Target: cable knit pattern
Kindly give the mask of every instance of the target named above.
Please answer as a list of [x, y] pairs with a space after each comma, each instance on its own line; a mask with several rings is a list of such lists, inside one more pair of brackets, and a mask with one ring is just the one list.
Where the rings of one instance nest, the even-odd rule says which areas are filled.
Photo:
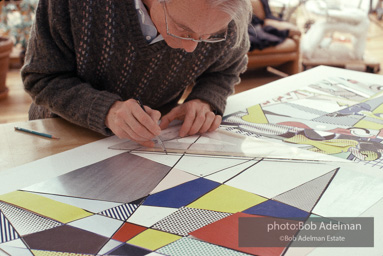
[[36, 21], [33, 27], [27, 50], [25, 64], [21, 71], [26, 91], [33, 97], [33, 103], [30, 110], [30, 119], [44, 118], [58, 115], [72, 122], [107, 135], [111, 134], [104, 122], [110, 106], [116, 101], [139, 96], [144, 104], [156, 109], [165, 109], [178, 100], [188, 85], [195, 85], [187, 100], [200, 99], [207, 101], [222, 115], [227, 97], [233, 93], [234, 85], [238, 83], [240, 73], [245, 71], [247, 62], [248, 38], [244, 38], [241, 48], [232, 48], [235, 33], [234, 26], [230, 25], [227, 41], [217, 43], [199, 43], [195, 51], [191, 53], [169, 47], [164, 40], [153, 44], [148, 44], [142, 34], [133, 0], [126, 1], [116, 0], [40, 0], [36, 15]]
[[[126, 84], [128, 79], [131, 75], [132, 69], [133, 71], [132, 64], [134, 63], [136, 56], [135, 48], [129, 43], [128, 44], [128, 49], [129, 47], [128, 53], [124, 60], [123, 68], [121, 70], [121, 74], [118, 80], [116, 92], [117, 94], [121, 94], [124, 87], [124, 84]], [[137, 95], [134, 96], [137, 97]]]
[[115, 25], [114, 12], [114, 5], [112, 1], [110, 0], [106, 0], [107, 5], [105, 7], [105, 19], [104, 37], [101, 39], [103, 43], [102, 48], [100, 60], [97, 67], [97, 76], [100, 80], [101, 79], [107, 67], [111, 61], [111, 56], [113, 53], [112, 51], [114, 47], [114, 37], [115, 31], [114, 27], [116, 24]]
[[88, 60], [87, 58], [89, 46], [90, 38], [90, 29], [91, 24], [90, 20], [92, 13], [92, 8], [93, 1], [91, 0], [86, 0], [84, 1], [83, 2], [83, 15], [82, 24], [84, 24], [85, 25], [81, 28], [80, 41], [80, 45], [77, 54], [78, 72], [83, 75], [85, 71], [85, 66]]

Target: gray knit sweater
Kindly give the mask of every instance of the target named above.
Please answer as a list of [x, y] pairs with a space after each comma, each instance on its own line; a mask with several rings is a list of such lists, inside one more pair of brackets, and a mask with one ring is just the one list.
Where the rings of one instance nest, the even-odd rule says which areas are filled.
[[147, 43], [141, 31], [133, 0], [40, 0], [37, 10], [35, 23], [32, 29], [24, 66], [21, 71], [25, 89], [34, 98], [29, 114], [32, 119], [60, 116], [74, 123], [106, 135], [112, 135], [111, 131], [105, 126], [105, 120], [109, 109], [115, 101], [128, 99], [134, 97], [140, 97], [144, 104], [154, 109], [161, 109], [177, 102], [188, 85], [195, 85], [187, 100], [200, 99], [208, 101], [221, 115], [224, 111], [227, 97], [233, 93], [234, 85], [239, 83], [239, 74], [245, 70], [247, 64], [248, 38], [243, 38], [242, 47], [233, 49], [234, 25], [230, 27], [227, 41], [217, 43], [199, 43], [193, 54], [169, 47], [164, 40], [151, 45]]

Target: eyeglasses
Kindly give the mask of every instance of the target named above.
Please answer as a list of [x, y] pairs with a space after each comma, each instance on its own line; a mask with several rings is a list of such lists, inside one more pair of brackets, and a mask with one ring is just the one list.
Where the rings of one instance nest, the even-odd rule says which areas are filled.
[[[165, 1], [162, 2], [163, 6], [165, 19], [166, 29], [167, 35], [171, 36], [178, 39], [186, 40], [196, 42], [200, 42], [213, 43], [225, 41], [227, 37], [227, 29], [225, 32], [213, 35], [206, 35], [200, 36], [200, 38], [199, 39], [195, 39], [189, 34], [188, 33], [186, 37], [182, 36], [178, 36], [170, 32], [169, 33], [168, 17], [167, 19], [168, 13], [167, 7]], [[206, 36], [207, 38], [205, 39], [202, 37]]]

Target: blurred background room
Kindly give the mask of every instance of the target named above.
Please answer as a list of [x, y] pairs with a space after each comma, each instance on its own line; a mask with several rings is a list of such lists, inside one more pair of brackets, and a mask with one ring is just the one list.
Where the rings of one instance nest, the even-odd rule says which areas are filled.
[[[242, 92], [303, 71], [319, 65], [326, 65], [372, 73], [383, 74], [380, 66], [383, 62], [383, 0], [252, 0], [254, 14], [252, 24], [249, 28], [249, 34], [251, 42], [251, 49], [248, 54], [249, 58], [248, 70], [241, 77], [241, 83], [236, 86], [236, 93]], [[32, 100], [24, 91], [20, 74], [28, 38], [38, 0], [0, 0], [0, 123], [27, 121], [29, 106]]]

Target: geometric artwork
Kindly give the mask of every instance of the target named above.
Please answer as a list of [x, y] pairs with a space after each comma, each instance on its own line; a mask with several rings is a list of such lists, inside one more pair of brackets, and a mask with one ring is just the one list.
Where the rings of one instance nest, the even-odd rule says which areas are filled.
[[240, 212], [246, 209], [262, 202], [266, 201], [266, 199], [262, 197], [252, 193], [236, 188], [224, 184], [207, 193], [187, 206], [188, 207], [213, 211], [232, 213]]
[[193, 180], [197, 179], [197, 177], [184, 171], [173, 168], [163, 180], [152, 190], [150, 194], [154, 194], [159, 192], [179, 185]]
[[[209, 179], [209, 175], [203, 178], [198, 176], [187, 182], [153, 193], [148, 192], [145, 197], [127, 204], [121, 204], [97, 213], [82, 209], [80, 204], [89, 209], [89, 204], [86, 200], [96, 203], [94, 199], [77, 200], [76, 206], [53, 200], [64, 195], [35, 194], [23, 191], [17, 191], [0, 196], [1, 215], [8, 218], [4, 222], [8, 230], [20, 230], [21, 237], [34, 255], [96, 254], [103, 250], [103, 255], [146, 255], [152, 251], [167, 255], [201, 255], [237, 255], [280, 255], [288, 251], [288, 247], [269, 248], [265, 247], [256, 248], [238, 247], [238, 218], [242, 216], [253, 217], [265, 216], [277, 218], [296, 217], [308, 217], [317, 205], [317, 212], [326, 217], [321, 206], [334, 203], [328, 200], [334, 197], [333, 192], [343, 196], [342, 189], [334, 191], [336, 187], [331, 185], [334, 181], [352, 189], [353, 183], [364, 181], [359, 185], [370, 189], [359, 197], [365, 203], [353, 204], [354, 200], [360, 200], [357, 194], [345, 201], [347, 194], [338, 199], [350, 204], [349, 209], [359, 206], [358, 213], [364, 213], [377, 199], [383, 196], [383, 178], [360, 173], [357, 175], [339, 163], [326, 163], [282, 160], [278, 161], [266, 158], [253, 160], [251, 170], [255, 172], [269, 170], [264, 168], [274, 162], [278, 166], [293, 166], [293, 168], [279, 168], [285, 177], [296, 175], [299, 166], [299, 182], [284, 179], [288, 186], [281, 184], [277, 191], [266, 189], [269, 184], [255, 183], [255, 187], [249, 190], [262, 191], [262, 196], [241, 188], [251, 188], [247, 186], [234, 187], [230, 185], [240, 174], [249, 171], [249, 165], [237, 165], [243, 167], [242, 171], [238, 170], [220, 183]], [[5, 251], [8, 247], [5, 242], [10, 239], [18, 239], [14, 231], [14, 237], [3, 238], [0, 248]], [[256, 176], [248, 176], [249, 184], [254, 180], [261, 178], [262, 174]], [[224, 172], [228, 169], [223, 166], [215, 173]], [[102, 249], [108, 242], [109, 246], [108, 250]], [[199, 158], [203, 163], [203, 157], [195, 157], [196, 162]], [[366, 200], [368, 193], [373, 200]], [[264, 195], [277, 195], [270, 198]], [[142, 162], [153, 163], [147, 159]], [[341, 173], [339, 181], [335, 178]]]
[[109, 237], [110, 237], [120, 228], [123, 223], [122, 221], [100, 215], [94, 215], [89, 217], [77, 220], [68, 224], [70, 226], [75, 227], [79, 229], [86, 230], [102, 236]]
[[124, 221], [129, 218], [132, 214], [138, 207], [138, 205], [134, 204], [124, 204], [104, 211], [99, 213], [99, 214], [107, 216], [112, 218], [117, 219]]
[[[130, 142], [109, 138], [94, 143], [98, 146], [108, 140], [105, 151], [122, 150], [120, 154], [90, 164], [80, 165], [57, 177], [41, 180], [37, 183], [0, 196], [0, 255], [181, 255], [324, 255], [338, 255], [330, 249], [316, 248], [292, 248], [288, 242], [280, 247], [239, 247], [239, 217], [258, 218], [270, 217], [279, 220], [294, 217], [306, 218], [313, 215], [329, 218], [334, 217], [375, 217], [377, 225], [374, 231], [376, 248], [358, 249], [358, 255], [381, 255], [383, 198], [382, 148], [383, 110], [383, 98], [380, 94], [382, 86], [339, 77], [329, 77], [305, 87], [245, 108], [224, 118], [223, 125], [215, 132], [182, 138], [175, 136], [172, 128], [161, 135], [169, 154], [164, 153], [161, 148], [147, 149]], [[75, 152], [70, 150], [62, 153], [63, 158], [70, 159]], [[28, 164], [19, 168], [19, 172], [31, 173]]]
[[207, 210], [192, 208], [184, 207], [165, 218], [154, 224], [152, 228], [182, 236], [187, 236], [191, 232], [202, 227], [226, 217], [230, 215], [230, 213], [216, 212]]
[[318, 201], [333, 177], [335, 176], [336, 170], [333, 171], [312, 180], [293, 189], [277, 196], [272, 199], [290, 205], [308, 212], [311, 212], [315, 205]]
[[293, 146], [313, 152], [330, 155], [371, 166], [383, 169], [383, 96], [381, 92], [382, 85], [365, 83], [340, 77], [329, 77], [316, 83], [312, 83], [306, 87], [266, 100], [260, 104], [254, 105], [225, 117], [223, 123], [227, 131], [247, 136], [260, 138]]
[[18, 238], [18, 235], [13, 227], [10, 223], [5, 217], [3, 213], [0, 210], [0, 243], [4, 243], [9, 241], [14, 240]]
[[239, 235], [238, 230], [238, 219], [242, 217], [255, 218], [259, 218], [255, 215], [251, 215], [243, 213], [237, 213], [225, 218], [220, 220], [202, 228], [195, 231], [191, 233], [191, 237], [192, 236], [203, 241], [222, 246], [228, 248], [246, 253], [253, 255], [279, 255], [286, 249], [283, 247], [271, 247], [267, 248], [263, 247], [239, 247], [238, 239]]
[[240, 173], [225, 183], [225, 184], [268, 198], [273, 198], [285, 192], [295, 188], [309, 181], [325, 174], [333, 170], [335, 166], [323, 164], [317, 164], [315, 161], [310, 164], [302, 164], [301, 162], [289, 161], [276, 161], [278, 160], [271, 161], [266, 159], [261, 161]]
[[26, 235], [32, 233], [34, 233], [48, 229], [50, 229], [62, 225], [62, 223], [56, 221], [36, 214], [14, 206], [12, 205], [0, 202], [0, 209], [3, 215], [11, 222], [13, 226], [16, 230], [18, 234], [22, 235]]
[[128, 244], [125, 243], [109, 252], [102, 255], [112, 255], [116, 256], [119, 255], [123, 256], [126, 255], [143, 256], [147, 255], [153, 251], [146, 249]]
[[254, 206], [242, 212], [249, 214], [265, 216], [281, 218], [304, 218], [308, 217], [309, 213], [297, 208], [292, 206], [293, 205], [284, 204], [273, 200], [269, 200]]
[[[170, 167], [154, 162], [132, 154], [123, 153], [91, 165], [60, 176], [39, 184], [30, 186], [26, 190], [35, 192], [73, 196], [84, 198], [124, 203], [128, 203], [146, 196], [151, 190], [155, 188], [161, 179], [170, 171]], [[67, 184], [64, 189], [60, 184]]]
[[121, 205], [121, 203], [110, 202], [108, 201], [91, 200], [85, 199], [66, 196], [62, 196], [50, 194], [40, 194], [41, 196], [52, 199], [56, 201], [81, 208], [90, 212], [97, 213], [101, 212], [105, 210], [113, 208]]
[[161, 207], [153, 206], [141, 205], [129, 218], [127, 221], [129, 223], [148, 228], [152, 227], [155, 223], [177, 211], [177, 208]]
[[242, 256], [246, 256], [250, 254], [240, 252], [230, 249], [205, 242], [190, 238], [184, 237], [158, 250], [159, 253], [166, 255], [182, 256], [185, 255], [185, 251], [187, 251], [189, 256], [212, 255], [223, 255]]
[[32, 252], [29, 249], [21, 239], [17, 239], [9, 242], [1, 243], [0, 244], [0, 255], [18, 255], [29, 256], [33, 256]]
[[108, 240], [108, 238], [95, 234], [91, 232], [75, 228], [75, 227], [64, 225], [56, 228], [24, 236], [23, 239], [28, 246], [33, 250], [43, 250], [55, 252], [77, 253], [88, 254], [97, 254], [102, 247]]
[[221, 184], [203, 178], [199, 178], [166, 190], [151, 195], [144, 201], [143, 205], [147, 205], [165, 207], [179, 208], [187, 205], [199, 198], [203, 195], [219, 186]]
[[142, 232], [148, 228], [144, 227], [130, 223], [124, 223], [117, 232], [113, 235], [112, 239], [117, 240], [123, 242], [125, 242], [129, 240], [138, 234]]
[[0, 201], [28, 210], [37, 214], [54, 220], [63, 223], [68, 223], [72, 221], [80, 219], [92, 215], [92, 214], [80, 208], [65, 204], [39, 195], [21, 191], [15, 191], [0, 196]]
[[[307, 217], [312, 213], [312, 209], [327, 191], [332, 192], [331, 184], [336, 176], [343, 167], [335, 167], [338, 163], [331, 164], [308, 161], [279, 160], [264, 158], [253, 158], [250, 164], [238, 164], [234, 172], [227, 172], [228, 167], [224, 164], [219, 168], [215, 167], [214, 175], [194, 178], [180, 184], [174, 183], [173, 187], [166, 188], [154, 193], [148, 192], [143, 197], [128, 203], [110, 203], [111, 208], [105, 209], [108, 201], [91, 198], [79, 198], [73, 195], [71, 200], [62, 201], [64, 194], [37, 194], [19, 190], [0, 196], [0, 205], [2, 213], [7, 219], [4, 223], [10, 232], [13, 228], [15, 236], [7, 239], [16, 239], [20, 237], [35, 255], [85, 254], [96, 254], [100, 252], [105, 255], [145, 255], [153, 251], [167, 255], [179, 255], [188, 250], [193, 250], [188, 254], [203, 252], [207, 255], [222, 251], [223, 254], [236, 255], [280, 255], [289, 248], [248, 248], [238, 247], [238, 228], [237, 221], [240, 216], [256, 217], [263, 216], [278, 218], [295, 217]], [[383, 188], [383, 179], [365, 179], [362, 186], [370, 186], [374, 194], [374, 200], [383, 196], [374, 190]], [[138, 159], [143, 166], [159, 166], [151, 160], [125, 153], [121, 154], [128, 159]], [[358, 175], [342, 175], [341, 184], [354, 184], [354, 178], [361, 179]], [[267, 180], [276, 179], [285, 177], [278, 188], [268, 188]], [[197, 171], [204, 162], [203, 157], [194, 157], [195, 167]], [[226, 178], [219, 182], [213, 180], [220, 172], [224, 172]], [[359, 204], [365, 207], [358, 210], [363, 213], [372, 204]], [[0, 248], [6, 249], [6, 242], [3, 238]], [[217, 156], [215, 161], [225, 160], [224, 156]], [[300, 175], [294, 180], [287, 179], [289, 176]], [[66, 183], [61, 183], [61, 191], [65, 190]], [[97, 201], [105, 207], [96, 207]], [[177, 165], [177, 172], [182, 172], [181, 167]], [[282, 168], [272, 169], [273, 164]], [[189, 177], [192, 166], [188, 166]], [[241, 175], [246, 178], [239, 182]], [[271, 172], [273, 176], [268, 176], [266, 172]], [[109, 162], [117, 158], [110, 157]], [[159, 186], [162, 181], [156, 179]], [[102, 212], [91, 212], [96, 211], [103, 208]], [[173, 168], [166, 167], [166, 172]], [[256, 173], [251, 177], [250, 172]]]
[[170, 233], [152, 229], [146, 229], [131, 239], [126, 242], [129, 244], [134, 245], [139, 247], [148, 249], [152, 251], [154, 251], [181, 238], [181, 237], [175, 234]]

